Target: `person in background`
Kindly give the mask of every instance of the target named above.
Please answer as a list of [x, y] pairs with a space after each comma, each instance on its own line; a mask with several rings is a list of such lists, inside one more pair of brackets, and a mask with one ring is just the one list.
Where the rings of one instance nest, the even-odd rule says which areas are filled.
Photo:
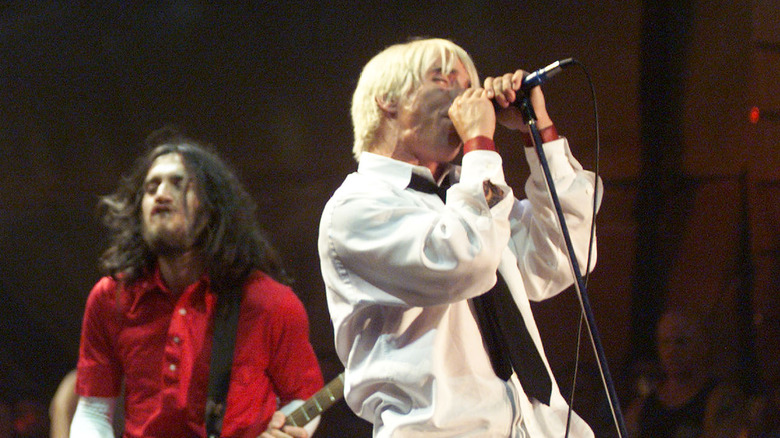
[[717, 377], [713, 372], [710, 342], [699, 318], [685, 311], [674, 309], [665, 311], [659, 320], [656, 331], [656, 340], [661, 369], [660, 379], [650, 385], [650, 389], [630, 403], [626, 412], [626, 424], [629, 438], [694, 438], [737, 437], [744, 423], [745, 411], [745, 395], [735, 383]]
[[[551, 298], [573, 283], [573, 277], [535, 150], [530, 147], [504, 146], [499, 153], [493, 140], [497, 119], [509, 129], [520, 130], [526, 146], [532, 145], [520, 112], [509, 104], [519, 98], [523, 70], [487, 78], [481, 87], [473, 61], [465, 50], [447, 39], [417, 39], [387, 48], [366, 63], [353, 96], [352, 111], [355, 139], [353, 150], [358, 166], [328, 200], [321, 217], [318, 248], [338, 355], [345, 366], [346, 400], [353, 411], [374, 425], [374, 437], [564, 437], [593, 437], [591, 429], [575, 412], [567, 426], [568, 405], [560, 393], [547, 362], [529, 301]], [[597, 179], [573, 158], [566, 139], [559, 136], [547, 112], [541, 88], [535, 87], [528, 93], [581, 266], [587, 266]], [[532, 174], [524, 189], [528, 199], [518, 200], [504, 180], [503, 166], [516, 166], [524, 153]], [[453, 163], [463, 153], [461, 165]], [[494, 102], [502, 108], [497, 114]]]
[[49, 404], [50, 434], [49, 438], [68, 438], [72, 420], [78, 401], [78, 396], [75, 391], [76, 381], [76, 370], [74, 369], [67, 373], [63, 378]]
[[[76, 389], [77, 370], [73, 369], [66, 374], [60, 382], [54, 394], [49, 402], [49, 438], [69, 438], [70, 434], [70, 428], [79, 399]], [[115, 436], [121, 437], [124, 429], [123, 389], [118, 398], [117, 398], [112, 420]]]
[[83, 320], [76, 387], [80, 396], [70, 429], [71, 437], [111, 437], [114, 406], [124, 383], [124, 437], [165, 437], [206, 436], [205, 418], [214, 317], [228, 302], [240, 303], [236, 339], [222, 428], [222, 437], [308, 437], [317, 423], [310, 423], [310, 428], [283, 426], [284, 416], [278, 407], [313, 395], [323, 384], [321, 372], [308, 336], [308, 319], [302, 303], [285, 283], [288, 279], [278, 257], [257, 224], [255, 205], [229, 167], [208, 147], [171, 129], [162, 129], [151, 134], [146, 142], [150, 152], [140, 158], [131, 174], [121, 180], [117, 192], [100, 200], [99, 207], [111, 235], [111, 246], [102, 254], [101, 265], [106, 275], [90, 291]]

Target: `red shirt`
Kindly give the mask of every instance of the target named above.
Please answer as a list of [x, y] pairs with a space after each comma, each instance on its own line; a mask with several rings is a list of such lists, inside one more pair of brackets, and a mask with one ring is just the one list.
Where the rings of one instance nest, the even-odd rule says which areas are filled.
[[[83, 321], [78, 369], [77, 392], [82, 396], [119, 397], [123, 377], [125, 381], [125, 437], [205, 437], [204, 412], [207, 395], [212, 329], [212, 315], [216, 301], [206, 277], [188, 287], [177, 299], [164, 285], [158, 272], [123, 289], [117, 299], [117, 283], [108, 276], [100, 280], [89, 294]], [[281, 406], [294, 399], [307, 399], [323, 386], [322, 375], [308, 337], [308, 320], [304, 307], [291, 289], [258, 272], [247, 281], [241, 307], [222, 437], [255, 437], [264, 432], [280, 398]]]

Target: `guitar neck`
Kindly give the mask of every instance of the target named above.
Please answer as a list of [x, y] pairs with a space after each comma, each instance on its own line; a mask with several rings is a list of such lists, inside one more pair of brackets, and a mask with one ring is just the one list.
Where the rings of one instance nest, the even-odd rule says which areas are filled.
[[298, 427], [302, 427], [308, 423], [334, 404], [343, 397], [344, 385], [344, 374], [341, 373], [310, 398], [301, 406], [288, 415], [286, 420], [286, 424]]

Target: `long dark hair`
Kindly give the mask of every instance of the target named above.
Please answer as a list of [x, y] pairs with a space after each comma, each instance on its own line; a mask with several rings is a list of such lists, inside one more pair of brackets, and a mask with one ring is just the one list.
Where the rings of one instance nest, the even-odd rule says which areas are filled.
[[283, 283], [290, 285], [291, 281], [283, 267], [279, 255], [264, 236], [256, 217], [257, 206], [239, 182], [231, 168], [208, 147], [172, 128], [164, 128], [152, 133], [146, 140], [148, 153], [138, 159], [131, 174], [122, 178], [116, 193], [100, 198], [98, 211], [111, 234], [111, 245], [100, 257], [100, 266], [104, 273], [126, 284], [134, 282], [155, 266], [156, 256], [148, 246], [142, 236], [141, 202], [143, 197], [143, 182], [156, 157], [171, 153], [179, 154], [189, 175], [194, 181], [206, 226], [195, 244], [205, 261], [209, 277], [214, 291], [219, 294], [239, 288], [253, 271], [260, 270]]

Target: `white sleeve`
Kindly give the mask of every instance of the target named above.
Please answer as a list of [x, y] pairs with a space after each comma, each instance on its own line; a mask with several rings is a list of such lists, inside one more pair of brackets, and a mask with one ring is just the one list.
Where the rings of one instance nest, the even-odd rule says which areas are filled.
[[[528, 298], [534, 301], [546, 299], [562, 291], [574, 281], [568, 259], [568, 253], [562, 237], [555, 210], [550, 200], [547, 186], [536, 151], [532, 148], [524, 149], [532, 173], [525, 186], [526, 199], [516, 202], [510, 218], [512, 233], [510, 248], [516, 256]], [[593, 196], [597, 186], [599, 195], [603, 192], [601, 184], [592, 172], [585, 171], [572, 155], [567, 140], [563, 137], [544, 144], [543, 149], [547, 159], [579, 266], [584, 272], [587, 259], [593, 213]], [[589, 272], [596, 264], [596, 241], [594, 237]]]
[[76, 409], [70, 429], [70, 436], [82, 438], [114, 438], [113, 421], [113, 416], [116, 404], [116, 398], [92, 397], [80, 397]]
[[[292, 401], [279, 410], [286, 415], [288, 415], [296, 409], [304, 404], [304, 400], [297, 399]], [[321, 416], [317, 416], [304, 426], [303, 427], [308, 433], [310, 437], [314, 434], [320, 422]]]
[[[382, 179], [357, 173], [350, 176], [327, 204], [322, 216], [318, 245], [320, 253], [327, 266], [322, 268], [326, 285], [340, 293], [348, 293], [350, 302], [379, 304], [395, 307], [426, 307], [458, 302], [482, 294], [494, 285], [502, 251], [506, 248], [510, 232], [509, 216], [513, 203], [511, 187], [503, 184], [502, 158], [493, 151], [474, 151], [464, 155], [460, 181], [448, 188], [445, 205], [436, 197], [393, 186]], [[489, 180], [505, 193], [505, 198], [492, 207], [488, 206], [484, 190], [484, 180]]]

